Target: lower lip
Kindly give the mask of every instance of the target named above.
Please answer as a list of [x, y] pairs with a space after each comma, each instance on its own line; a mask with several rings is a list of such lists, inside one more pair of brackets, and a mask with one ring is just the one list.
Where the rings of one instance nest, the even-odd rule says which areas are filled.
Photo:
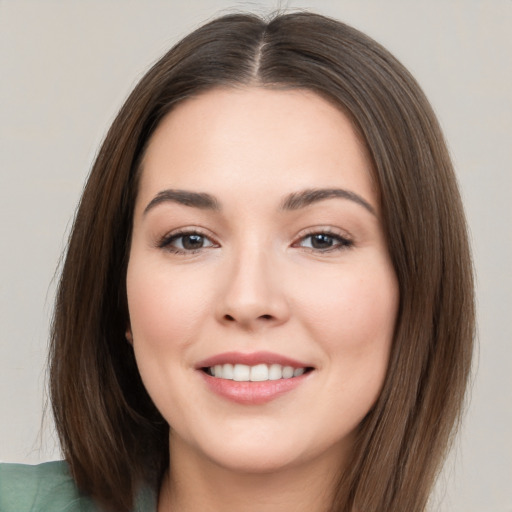
[[243, 382], [213, 377], [200, 370], [209, 389], [218, 395], [236, 403], [248, 405], [258, 405], [267, 403], [298, 387], [308, 378], [310, 372], [297, 377], [287, 379], [271, 380], [259, 382]]

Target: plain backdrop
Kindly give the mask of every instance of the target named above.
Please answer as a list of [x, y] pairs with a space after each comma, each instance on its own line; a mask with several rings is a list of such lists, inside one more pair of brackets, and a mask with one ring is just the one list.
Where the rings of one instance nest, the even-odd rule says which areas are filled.
[[406, 65], [420, 82], [440, 118], [455, 164], [465, 204], [472, 237], [477, 283], [479, 346], [475, 361], [472, 397], [463, 428], [438, 485], [431, 510], [445, 512], [512, 512], [512, 170], [512, 0], [355, 0], [230, 2], [221, 0], [182, 1], [120, 0], [50, 1], [0, 0], [0, 337], [0, 460], [32, 463], [59, 458], [49, 413], [44, 421], [46, 347], [58, 265], [83, 184], [100, 143], [123, 100], [150, 64], [182, 36], [213, 16], [243, 9], [263, 14], [278, 8], [309, 8], [352, 24], [382, 43]]

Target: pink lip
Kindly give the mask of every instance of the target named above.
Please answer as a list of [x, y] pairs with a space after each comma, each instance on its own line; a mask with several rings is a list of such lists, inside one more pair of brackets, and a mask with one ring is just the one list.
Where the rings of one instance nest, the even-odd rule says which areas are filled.
[[241, 382], [213, 377], [204, 372], [200, 372], [208, 388], [216, 394], [233, 402], [246, 405], [260, 405], [269, 402], [294, 389], [302, 384], [312, 374], [306, 373], [298, 377], [273, 381], [253, 382]]
[[260, 405], [269, 402], [298, 387], [310, 377], [311, 371], [293, 378], [259, 382], [242, 382], [214, 377], [201, 370], [217, 365], [228, 364], [241, 364], [252, 366], [259, 364], [278, 364], [295, 368], [311, 368], [311, 365], [274, 353], [261, 351], [252, 353], [228, 352], [216, 355], [199, 362], [196, 367], [209, 389], [219, 396], [236, 403], [247, 405]]
[[261, 351], [251, 353], [229, 352], [219, 354], [201, 361], [196, 365], [196, 369], [206, 368], [222, 364], [244, 364], [249, 366], [253, 366], [259, 364], [279, 364], [283, 366], [290, 366], [294, 368], [303, 368], [310, 367], [311, 365], [277, 354], [270, 352]]

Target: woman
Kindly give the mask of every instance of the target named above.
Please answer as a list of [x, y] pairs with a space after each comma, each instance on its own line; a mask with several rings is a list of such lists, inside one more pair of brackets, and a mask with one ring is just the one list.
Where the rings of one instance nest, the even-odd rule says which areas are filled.
[[59, 288], [52, 336], [51, 389], [54, 414], [66, 462], [33, 467], [3, 466], [1, 476], [0, 505], [22, 511], [21, 498], [31, 507], [103, 507], [108, 510], [215, 510], [422, 511], [459, 418], [470, 365], [474, 322], [472, 274], [464, 217], [450, 161], [435, 116], [416, 82], [386, 50], [354, 29], [314, 13], [279, 15], [267, 22], [252, 15], [232, 15], [215, 20], [186, 37], [148, 72], [122, 107], [98, 155], [78, 209]]

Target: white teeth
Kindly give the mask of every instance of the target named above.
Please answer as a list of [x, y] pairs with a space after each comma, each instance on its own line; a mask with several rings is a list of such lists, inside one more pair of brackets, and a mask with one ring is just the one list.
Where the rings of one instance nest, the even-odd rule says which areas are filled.
[[250, 367], [246, 365], [240, 364], [235, 364], [233, 370], [233, 380], [236, 381], [249, 381], [250, 379]]
[[290, 366], [284, 366], [277, 364], [265, 365], [267, 364], [259, 364], [254, 366], [250, 366], [242, 364], [220, 364], [208, 368], [210, 375], [219, 378], [243, 382], [259, 382], [271, 380], [287, 379], [300, 376], [305, 373], [305, 368], [294, 368]]
[[293, 377], [294, 369], [293, 367], [289, 366], [285, 366], [282, 373], [284, 379]]
[[221, 374], [222, 378], [232, 380], [234, 377], [234, 368], [232, 364], [225, 364], [223, 365], [222, 366], [222, 372]]
[[250, 380], [253, 381], [264, 381], [268, 380], [268, 376], [269, 372], [267, 365], [263, 364], [258, 364], [260, 365], [253, 366], [251, 367], [250, 372]]
[[269, 380], [278, 380], [282, 378], [282, 366], [278, 364], [271, 364], [269, 370]]

